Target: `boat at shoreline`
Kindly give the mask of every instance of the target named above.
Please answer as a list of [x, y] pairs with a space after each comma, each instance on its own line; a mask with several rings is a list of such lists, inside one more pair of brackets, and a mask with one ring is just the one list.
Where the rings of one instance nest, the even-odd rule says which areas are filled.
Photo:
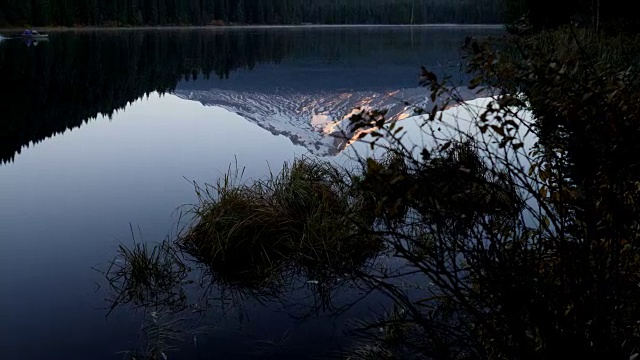
[[20, 34], [20, 38], [21, 37], [25, 39], [39, 40], [48, 39], [49, 35], [47, 34], [42, 34], [35, 30], [27, 30]]

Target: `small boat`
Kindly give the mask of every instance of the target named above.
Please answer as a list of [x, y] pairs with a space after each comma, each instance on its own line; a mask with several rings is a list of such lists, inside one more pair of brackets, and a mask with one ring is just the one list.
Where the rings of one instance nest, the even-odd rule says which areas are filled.
[[19, 35], [23, 38], [35, 40], [39, 40], [48, 39], [49, 35], [47, 34], [42, 34], [35, 30], [25, 30], [24, 32]]

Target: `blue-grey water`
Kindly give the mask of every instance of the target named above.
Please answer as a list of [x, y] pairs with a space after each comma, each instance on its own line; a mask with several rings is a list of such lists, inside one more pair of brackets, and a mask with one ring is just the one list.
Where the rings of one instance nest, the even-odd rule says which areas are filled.
[[[404, 110], [401, 100], [423, 102], [427, 91], [417, 86], [419, 66], [424, 65], [440, 74], [449, 74], [456, 85], [469, 79], [461, 71], [460, 48], [466, 36], [500, 35], [501, 30], [482, 28], [403, 27], [358, 28], [92, 31], [51, 33], [49, 41], [34, 43], [5, 39], [0, 43], [0, 255], [0, 358], [5, 359], [121, 359], [124, 351], [137, 347], [142, 315], [121, 308], [107, 316], [106, 285], [100, 273], [91, 268], [105, 269], [120, 243], [132, 244], [131, 225], [142, 241], [161, 241], [176, 228], [178, 206], [197, 200], [191, 181], [213, 183], [232, 163], [245, 168], [245, 178], [260, 178], [297, 156], [305, 155], [347, 161], [346, 151], [322, 133], [328, 121], [339, 118], [355, 106], [389, 107], [398, 115]], [[364, 299], [344, 315], [295, 319], [289, 306], [274, 303], [262, 305], [248, 301], [242, 309], [226, 315], [210, 314], [206, 331], [183, 342], [168, 358], [213, 359], [260, 358], [285, 359], [326, 358], [349, 346], [349, 337], [345, 335], [352, 321], [382, 310], [384, 299]], [[356, 296], [358, 291], [343, 289], [336, 302]]]

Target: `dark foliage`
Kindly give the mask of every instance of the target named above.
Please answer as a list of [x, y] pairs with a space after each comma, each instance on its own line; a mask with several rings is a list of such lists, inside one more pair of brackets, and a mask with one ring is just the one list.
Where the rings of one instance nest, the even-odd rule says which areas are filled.
[[[480, 74], [475, 83], [487, 82], [500, 91], [486, 109], [473, 119], [484, 141], [477, 143], [488, 173], [519, 195], [521, 207], [506, 207], [486, 202], [464, 201], [467, 208], [453, 207], [457, 195], [436, 190], [426, 199], [438, 199], [443, 192], [449, 201], [432, 207], [440, 214], [452, 213], [466, 219], [471, 208], [479, 212], [461, 227], [451, 227], [453, 215], [445, 223], [419, 209], [433, 200], [413, 202], [415, 195], [397, 182], [376, 174], [385, 187], [376, 189], [379, 204], [385, 202], [389, 193], [403, 197], [396, 203], [410, 205], [400, 226], [390, 222], [390, 244], [398, 257], [410, 264], [401, 274], [421, 273], [432, 286], [420, 287], [426, 294], [423, 299], [400, 290], [392, 281], [400, 274], [392, 269], [362, 276], [397, 300], [402, 315], [400, 322], [409, 333], [400, 347], [393, 343], [383, 349], [401, 357], [460, 359], [636, 358], [640, 345], [638, 306], [640, 271], [638, 183], [636, 137], [639, 132], [637, 76], [624, 60], [634, 58], [617, 38], [569, 29], [530, 36], [507, 39], [497, 51], [494, 44], [469, 43], [471, 70]], [[467, 196], [476, 179], [450, 175], [440, 180], [441, 186], [455, 184], [454, 189]], [[382, 134], [392, 140], [392, 149], [402, 149], [397, 134], [381, 129]], [[535, 145], [526, 146], [519, 128], [536, 137]], [[389, 328], [399, 322], [396, 315], [376, 325]], [[446, 164], [457, 168], [456, 157], [444, 158]], [[401, 152], [403, 160], [417, 161], [411, 153]], [[440, 89], [434, 76], [429, 83], [432, 90]], [[381, 345], [389, 342], [374, 334]], [[431, 189], [434, 185], [426, 181], [421, 183]]]
[[591, 28], [596, 30], [603, 29], [615, 33], [619, 31], [637, 31], [640, 27], [640, 22], [635, 14], [623, 10], [627, 3], [622, 0], [603, 1], [599, 0], [567, 0], [560, 2], [549, 0], [507, 0], [506, 10], [507, 16], [507, 21], [526, 20], [526, 25], [537, 29], [552, 28], [571, 23], [577, 26]]

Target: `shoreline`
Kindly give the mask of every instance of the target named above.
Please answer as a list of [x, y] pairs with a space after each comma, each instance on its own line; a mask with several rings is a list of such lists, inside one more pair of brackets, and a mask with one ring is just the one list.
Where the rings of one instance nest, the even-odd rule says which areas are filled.
[[[338, 24], [321, 24], [299, 25], [226, 25], [222, 26], [208, 25], [194, 26], [190, 25], [140, 26], [126, 26], [116, 27], [94, 26], [64, 27], [32, 27], [41, 32], [62, 32], [85, 31], [110, 31], [143, 30], [212, 30], [257, 29], [303, 29], [326, 28], [473, 28], [500, 29], [504, 29], [504, 24], [446, 24], [441, 24]], [[20, 32], [24, 30], [24, 27], [8, 27], [4, 28], [0, 28], [0, 32]]]

